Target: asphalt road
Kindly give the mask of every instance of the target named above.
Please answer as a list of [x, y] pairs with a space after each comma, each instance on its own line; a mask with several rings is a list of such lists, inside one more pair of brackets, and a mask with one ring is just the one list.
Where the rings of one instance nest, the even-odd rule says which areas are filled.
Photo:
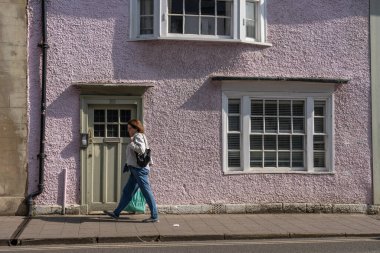
[[12, 247], [0, 247], [0, 252], [16, 252], [45, 253], [49, 252], [60, 253], [145, 253], [210, 253], [214, 252], [219, 253], [280, 253], [346, 253], [380, 253], [380, 238], [323, 238], [318, 239], [299, 239], [265, 240], [237, 241], [215, 241], [193, 242], [174, 242], [166, 243], [162, 242], [154, 243], [114, 244], [78, 245], [33, 246], [29, 247], [24, 246]]

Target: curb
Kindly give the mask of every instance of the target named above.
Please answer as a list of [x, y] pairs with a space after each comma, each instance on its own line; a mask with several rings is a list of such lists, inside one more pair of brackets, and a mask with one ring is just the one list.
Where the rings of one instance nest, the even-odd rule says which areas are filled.
[[9, 239], [0, 239], [0, 246], [9, 246]]
[[[345, 233], [336, 233], [314, 234], [306, 234], [285, 233], [281, 234], [220, 234], [188, 235], [158, 235], [140, 236], [108, 237], [96, 237], [74, 238], [62, 238], [20, 239], [18, 245], [22, 246], [41, 245], [70, 244], [83, 244], [118, 243], [130, 243], [143, 242], [147, 243], [152, 242], [164, 242], [193, 241], [232, 240], [277, 239], [311, 238], [346, 237], [375, 237], [380, 238], [380, 233], [359, 234]], [[0, 245], [4, 246], [8, 246], [8, 240], [0, 240]]]
[[160, 237], [160, 241], [165, 242], [169, 242], [174, 241], [172, 242], [185, 241], [205, 241], [210, 240], [208, 241], [215, 240], [226, 240], [225, 235], [226, 234], [199, 234], [195, 235], [161, 235]]

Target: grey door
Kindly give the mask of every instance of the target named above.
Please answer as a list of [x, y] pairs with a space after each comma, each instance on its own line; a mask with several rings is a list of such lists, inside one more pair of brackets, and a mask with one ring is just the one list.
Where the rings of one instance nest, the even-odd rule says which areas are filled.
[[88, 211], [92, 212], [104, 210], [109, 210], [115, 208], [121, 194], [121, 190], [127, 180], [126, 176], [122, 172], [122, 165], [125, 161], [125, 150], [130, 140], [129, 139], [127, 128], [127, 122], [131, 119], [136, 117], [136, 106], [132, 105], [89, 105], [88, 110], [88, 123], [89, 145], [86, 151], [87, 163], [87, 197]]

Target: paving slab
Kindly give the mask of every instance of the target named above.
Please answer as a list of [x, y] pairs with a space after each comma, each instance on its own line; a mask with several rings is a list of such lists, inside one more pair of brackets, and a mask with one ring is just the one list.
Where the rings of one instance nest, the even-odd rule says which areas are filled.
[[18, 227], [22, 224], [25, 219], [25, 217], [19, 216], [0, 216], [0, 246], [8, 245], [9, 240], [11, 239], [15, 232], [17, 232]]
[[148, 216], [140, 215], [123, 216], [117, 221], [102, 215], [84, 216], [44, 216], [31, 218], [18, 238], [11, 238], [24, 219], [23, 217], [0, 217], [0, 239], [7, 243], [11, 239], [15, 239], [22, 245], [58, 244], [73, 243], [108, 243], [170, 241], [184, 241], [254, 239], [266, 238], [329, 237], [365, 236], [380, 237], [380, 217], [361, 214], [194, 214], [190, 215], [160, 215], [160, 223], [143, 223], [142, 220]]

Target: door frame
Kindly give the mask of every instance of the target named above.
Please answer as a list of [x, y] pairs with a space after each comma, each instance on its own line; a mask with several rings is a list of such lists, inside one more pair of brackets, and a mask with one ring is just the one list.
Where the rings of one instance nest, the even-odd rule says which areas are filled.
[[[131, 96], [93, 95], [80, 95], [80, 133], [88, 133], [88, 117], [89, 105], [135, 105], [137, 118], [143, 122], [143, 97], [139, 96]], [[86, 214], [90, 213], [89, 212], [87, 195], [88, 186], [87, 177], [88, 173], [87, 162], [87, 148], [83, 149], [80, 149], [80, 171], [81, 176], [80, 183], [80, 194], [81, 198], [80, 202], [81, 208], [81, 213]]]

